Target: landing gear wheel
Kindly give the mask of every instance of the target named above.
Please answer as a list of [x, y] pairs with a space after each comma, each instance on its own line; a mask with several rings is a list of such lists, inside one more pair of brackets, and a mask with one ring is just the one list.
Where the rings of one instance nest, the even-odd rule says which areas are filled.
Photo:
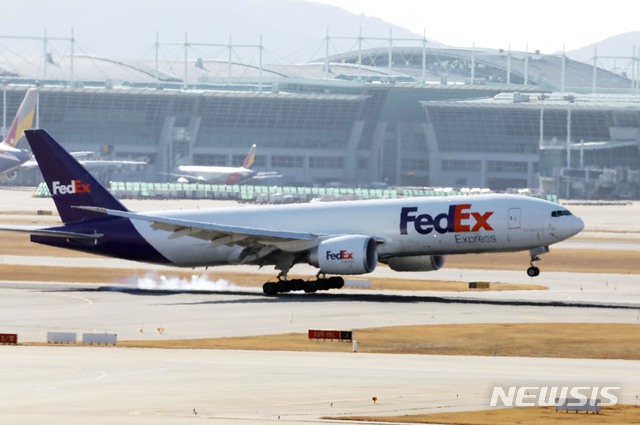
[[325, 273], [319, 272], [316, 276], [316, 280], [311, 280], [307, 281], [300, 279], [295, 279], [287, 280], [287, 277], [285, 273], [281, 272], [278, 276], [276, 282], [267, 282], [263, 284], [263, 291], [266, 296], [275, 296], [281, 293], [286, 293], [294, 291], [303, 291], [307, 293], [314, 293], [318, 291], [324, 291], [332, 289], [341, 289], [344, 285], [344, 278], [340, 276], [326, 277]]
[[289, 284], [290, 291], [303, 291], [305, 282], [301, 279], [293, 279], [289, 281], [288, 280]]
[[291, 288], [289, 282], [290, 281], [283, 280], [279, 280], [276, 285], [276, 289], [277, 293], [281, 293], [290, 292]]
[[263, 293], [266, 295], [270, 296], [277, 295], [278, 292], [277, 287], [277, 283], [272, 282], [268, 282], [263, 285]]
[[530, 266], [527, 270], [527, 275], [531, 277], [535, 277], [539, 275], [540, 274], [540, 270], [539, 269], [536, 265], [536, 261], [540, 261], [541, 260], [538, 255], [533, 255], [533, 252], [532, 255], [530, 262]]
[[306, 281], [304, 287], [304, 292], [307, 293], [315, 293], [318, 289], [316, 282], [317, 281]]
[[317, 279], [315, 283], [317, 290], [324, 291], [329, 290], [330, 288], [329, 284], [329, 280], [325, 278], [326, 279]]
[[333, 276], [328, 279], [330, 288], [339, 289], [341, 289], [344, 285], [344, 280], [345, 279], [340, 276]]

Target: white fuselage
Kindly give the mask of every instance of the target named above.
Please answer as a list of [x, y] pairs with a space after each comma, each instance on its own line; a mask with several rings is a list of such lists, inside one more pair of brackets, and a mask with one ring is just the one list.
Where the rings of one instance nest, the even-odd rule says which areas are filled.
[[[378, 255], [380, 259], [407, 256], [519, 251], [548, 246], [568, 238], [582, 230], [583, 222], [560, 205], [534, 198], [515, 195], [479, 195], [429, 198], [412, 198], [272, 206], [260, 206], [180, 211], [164, 211], [146, 214], [194, 221], [276, 231], [311, 233], [322, 236], [351, 235], [367, 235], [378, 241]], [[227, 264], [235, 247], [231, 244], [212, 247], [209, 241], [188, 236], [176, 237], [169, 232], [153, 228], [148, 222], [134, 219], [133, 224], [141, 235], [159, 252], [176, 265], [182, 266]]]
[[5, 142], [1, 142], [0, 145], [0, 173], [5, 173], [13, 170], [17, 168], [29, 160], [30, 154], [26, 151], [21, 150], [16, 148]]
[[242, 167], [208, 166], [203, 166], [187, 165], [177, 167], [177, 174], [181, 174], [186, 176], [190, 176], [189, 180], [198, 181], [214, 184], [236, 184], [244, 181], [252, 177], [256, 173], [253, 170]]

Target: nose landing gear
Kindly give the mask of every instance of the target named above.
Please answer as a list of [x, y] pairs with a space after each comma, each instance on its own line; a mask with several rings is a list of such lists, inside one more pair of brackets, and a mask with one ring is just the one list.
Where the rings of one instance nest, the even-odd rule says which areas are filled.
[[527, 275], [531, 277], [537, 277], [540, 273], [540, 269], [536, 265], [536, 261], [540, 261], [542, 259], [538, 256], [549, 252], [549, 246], [540, 246], [542, 247], [537, 247], [529, 250], [531, 260], [530, 261], [530, 266], [527, 270]]
[[533, 256], [535, 257], [532, 257], [530, 262], [530, 266], [527, 270], [527, 275], [531, 277], [535, 277], [539, 275], [540, 274], [540, 270], [536, 265], [536, 261], [542, 260], [537, 256]]

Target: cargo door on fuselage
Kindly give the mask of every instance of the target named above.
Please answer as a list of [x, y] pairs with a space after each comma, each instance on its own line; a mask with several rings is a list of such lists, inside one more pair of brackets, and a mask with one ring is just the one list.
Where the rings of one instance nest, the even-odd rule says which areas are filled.
[[521, 208], [510, 208], [509, 211], [509, 224], [508, 226], [509, 230], [516, 229], [520, 229]]
[[508, 238], [509, 242], [513, 242], [518, 240], [518, 236], [520, 235], [521, 231], [521, 208], [510, 208], [508, 211]]

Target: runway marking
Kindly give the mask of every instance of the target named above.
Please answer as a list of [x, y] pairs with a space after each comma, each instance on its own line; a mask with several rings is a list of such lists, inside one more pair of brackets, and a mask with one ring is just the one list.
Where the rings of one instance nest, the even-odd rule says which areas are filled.
[[520, 316], [524, 319], [527, 319], [542, 322], [548, 322], [552, 321], [550, 319], [545, 317], [531, 316]]
[[[102, 379], [108, 376], [108, 373], [105, 371], [97, 369], [91, 369], [79, 368], [77, 369], [71, 368], [71, 370], [80, 371], [78, 372], [85, 373], [94, 374], [94, 376], [90, 376], [61, 382], [57, 384], [43, 385], [39, 385], [34, 387], [34, 391], [58, 391], [66, 389], [72, 386], [84, 383]], [[54, 368], [57, 369], [62, 369], [60, 368]]]
[[86, 304], [93, 305], [94, 303], [91, 299], [77, 295], [64, 294], [58, 293], [53, 293], [53, 295], [75, 299], [85, 302]]

